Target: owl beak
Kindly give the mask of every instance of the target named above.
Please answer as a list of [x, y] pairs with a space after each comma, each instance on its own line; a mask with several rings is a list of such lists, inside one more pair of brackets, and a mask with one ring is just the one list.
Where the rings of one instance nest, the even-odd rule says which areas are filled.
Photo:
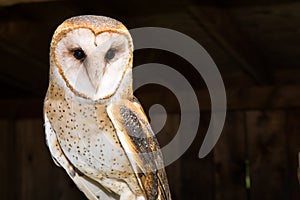
[[87, 72], [90, 82], [95, 90], [95, 93], [97, 93], [100, 85], [101, 85], [101, 81], [104, 73], [105, 73], [105, 66], [101, 66], [93, 65], [92, 66], [88, 66], [87, 68]]

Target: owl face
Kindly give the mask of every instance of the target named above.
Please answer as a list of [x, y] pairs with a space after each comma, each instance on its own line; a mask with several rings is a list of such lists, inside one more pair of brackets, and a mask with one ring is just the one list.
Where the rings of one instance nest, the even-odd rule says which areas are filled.
[[[82, 26], [66, 31], [59, 31], [64, 34], [57, 36], [57, 41], [52, 44], [55, 64], [59, 72], [69, 88], [76, 94], [82, 97], [94, 100], [105, 99], [111, 97], [117, 90], [121, 83], [124, 76], [128, 70], [131, 70], [132, 64], [132, 44], [130, 36], [127, 30], [120, 29], [120, 31], [107, 28], [107, 24], [103, 23], [101, 31], [97, 32], [97, 27], [95, 29], [95, 25], [85, 24]], [[101, 28], [101, 23], [98, 27], [98, 29]], [[80, 26], [80, 21], [76, 24]]]

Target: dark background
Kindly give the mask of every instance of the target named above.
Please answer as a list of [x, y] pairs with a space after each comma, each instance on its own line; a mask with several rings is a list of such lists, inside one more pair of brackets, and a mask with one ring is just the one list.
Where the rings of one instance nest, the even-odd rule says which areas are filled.
[[[0, 1], [0, 104], [1, 110], [0, 117], [1, 138], [0, 143], [1, 199], [85, 199], [61, 168], [56, 167], [52, 161], [44, 140], [42, 116], [42, 106], [48, 83], [48, 53], [52, 34], [58, 25], [67, 18], [75, 15], [86, 14], [106, 15], [123, 22], [128, 29], [147, 26], [155, 26], [169, 28], [179, 31], [193, 38], [205, 48], [218, 66], [225, 84], [228, 101], [228, 109], [226, 123], [220, 139], [212, 152], [201, 160], [197, 156], [210, 121], [210, 100], [204, 81], [191, 65], [180, 57], [168, 52], [150, 49], [135, 51], [134, 56], [134, 66], [151, 62], [163, 63], [172, 67], [184, 75], [196, 91], [201, 111], [200, 125], [197, 136], [192, 144], [182, 157], [167, 168], [173, 200], [193, 199], [218, 200], [300, 199], [299, 183], [297, 179], [298, 155], [300, 151], [300, 67], [299, 63], [300, 53], [300, 2], [288, 0], [227, 0], [203, 1], [189, 0], [185, 1], [173, 0], [160, 1], [156, 0], [148, 1], [43, 1], [35, 2], [17, 0], [13, 1]], [[155, 103], [163, 104], [168, 112], [167, 124], [158, 135], [162, 147], [175, 136], [180, 120], [180, 110], [173, 92], [161, 86], [151, 85], [139, 89], [136, 94], [146, 110]]]

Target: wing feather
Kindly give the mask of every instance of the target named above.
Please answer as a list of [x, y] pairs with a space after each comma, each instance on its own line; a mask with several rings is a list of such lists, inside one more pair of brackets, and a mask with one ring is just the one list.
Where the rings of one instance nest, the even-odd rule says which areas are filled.
[[149, 200], [156, 199], [168, 200], [171, 199], [169, 188], [164, 167], [162, 155], [156, 138], [150, 126], [146, 116], [140, 104], [135, 100], [131, 101], [127, 100], [123, 100], [119, 102], [108, 106], [107, 111], [110, 118], [116, 129], [117, 134], [121, 144], [125, 151], [135, 173], [139, 183], [145, 194]]

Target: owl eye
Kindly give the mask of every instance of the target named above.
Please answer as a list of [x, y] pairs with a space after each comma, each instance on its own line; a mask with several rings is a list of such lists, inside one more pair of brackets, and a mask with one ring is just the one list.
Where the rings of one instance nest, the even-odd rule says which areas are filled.
[[81, 49], [77, 49], [73, 51], [73, 55], [77, 60], [81, 60], [85, 58], [86, 56], [83, 50]]
[[105, 60], [108, 61], [109, 61], [114, 58], [116, 50], [114, 49], [109, 49], [106, 54], [105, 56]]

